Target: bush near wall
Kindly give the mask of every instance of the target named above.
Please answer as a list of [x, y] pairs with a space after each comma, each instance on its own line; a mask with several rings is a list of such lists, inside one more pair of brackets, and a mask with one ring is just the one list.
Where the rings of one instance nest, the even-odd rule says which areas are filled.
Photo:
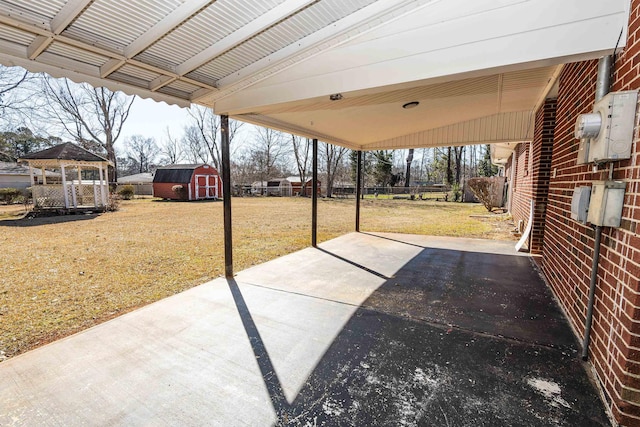
[[21, 190], [14, 188], [0, 188], [0, 203], [9, 204], [13, 203], [17, 200], [23, 195]]
[[476, 197], [490, 213], [495, 208], [501, 206], [502, 192], [502, 187], [499, 181], [494, 178], [484, 177], [475, 177], [469, 179], [467, 183]]
[[121, 187], [117, 190], [117, 194], [124, 200], [129, 200], [133, 199], [135, 193], [133, 185], [128, 184]]

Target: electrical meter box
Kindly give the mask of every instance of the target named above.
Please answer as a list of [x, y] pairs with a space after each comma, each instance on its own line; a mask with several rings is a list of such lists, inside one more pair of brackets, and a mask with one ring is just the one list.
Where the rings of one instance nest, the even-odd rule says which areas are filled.
[[590, 139], [581, 138], [580, 141], [578, 151], [578, 156], [576, 164], [579, 165], [588, 164], [589, 162], [589, 155]]
[[589, 146], [588, 158], [589, 162], [601, 163], [611, 161], [615, 161], [630, 158], [638, 96], [638, 91], [611, 92], [605, 96], [594, 105], [594, 113], [587, 115], [599, 114], [601, 118], [601, 124], [597, 136], [591, 138]]
[[600, 226], [619, 227], [620, 225], [625, 193], [626, 183], [619, 181], [595, 181], [592, 186], [589, 204], [587, 221], [594, 225]]
[[574, 189], [571, 205], [571, 218], [583, 224], [587, 223], [587, 214], [589, 206], [590, 197], [591, 193], [591, 187], [585, 186], [581, 186]]

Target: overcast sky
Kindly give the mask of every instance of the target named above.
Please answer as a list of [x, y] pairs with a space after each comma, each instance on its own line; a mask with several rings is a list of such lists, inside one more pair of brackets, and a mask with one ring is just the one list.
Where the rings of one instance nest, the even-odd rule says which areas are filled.
[[126, 139], [133, 135], [141, 135], [145, 137], [153, 137], [159, 143], [166, 139], [166, 129], [169, 128], [172, 138], [178, 138], [182, 135], [184, 126], [188, 123], [189, 119], [188, 109], [179, 107], [175, 105], [169, 105], [163, 102], [157, 102], [150, 99], [137, 98], [134, 102], [128, 119], [125, 123], [122, 132], [121, 139]]

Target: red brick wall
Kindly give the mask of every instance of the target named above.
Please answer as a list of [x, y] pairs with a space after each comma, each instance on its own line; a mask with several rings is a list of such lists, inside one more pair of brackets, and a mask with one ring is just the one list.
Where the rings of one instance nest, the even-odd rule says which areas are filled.
[[[522, 143], [517, 145], [511, 158], [511, 167], [515, 167], [514, 171], [508, 170], [504, 173], [513, 173], [513, 179], [511, 183], [511, 202], [510, 211], [516, 224], [521, 220], [524, 221], [525, 227], [528, 222], [530, 207], [530, 201], [533, 195], [532, 190], [533, 190], [531, 176], [528, 170], [529, 143]], [[512, 175], [506, 175], [509, 177]]]
[[532, 198], [534, 202], [534, 215], [531, 233], [529, 240], [529, 249], [532, 254], [541, 254], [543, 250], [547, 200], [547, 195], [551, 170], [551, 164], [556, 117], [557, 99], [549, 99], [541, 106], [536, 115], [534, 138], [530, 144], [522, 143], [516, 147], [510, 163], [505, 172], [509, 177], [514, 163], [516, 168], [512, 185], [513, 189], [510, 210], [515, 222], [524, 221], [525, 227], [529, 220]]
[[[640, 426], [640, 238], [636, 232], [640, 215], [640, 150], [636, 131], [632, 159], [615, 163], [614, 179], [627, 181], [627, 188], [621, 229], [604, 228], [602, 243], [589, 356], [616, 420], [622, 425]], [[570, 219], [570, 206], [573, 189], [581, 185], [590, 185], [591, 181], [607, 179], [607, 171], [592, 172], [592, 165], [576, 166], [578, 142], [572, 135], [577, 114], [591, 111], [593, 105], [597, 68], [597, 60], [566, 65], [560, 77], [557, 113], [551, 170], [556, 176], [550, 179], [542, 267], [547, 280], [566, 312], [579, 337], [583, 338], [594, 244], [594, 230], [589, 226], [582, 225]], [[630, 35], [627, 47], [617, 59], [612, 91], [640, 89], [640, 39], [636, 40], [640, 18], [638, 14], [640, 0], [633, 0], [632, 7]]]
[[546, 217], [546, 208], [548, 201], [548, 191], [551, 173], [551, 166], [556, 119], [557, 99], [548, 99], [536, 114], [536, 121], [534, 133], [534, 138], [531, 144], [530, 175], [533, 188], [532, 190], [534, 201], [534, 215], [530, 241], [530, 251], [534, 254], [541, 254], [543, 250], [544, 237]]

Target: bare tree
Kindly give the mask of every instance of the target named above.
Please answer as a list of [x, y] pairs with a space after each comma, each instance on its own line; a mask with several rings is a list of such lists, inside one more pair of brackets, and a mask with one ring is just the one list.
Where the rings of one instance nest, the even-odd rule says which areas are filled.
[[254, 136], [254, 143], [250, 152], [252, 161], [254, 163], [261, 181], [265, 181], [275, 177], [281, 173], [279, 165], [283, 159], [285, 152], [282, 133], [278, 131], [269, 128], [257, 127]]
[[464, 146], [453, 146], [454, 153], [455, 167], [455, 183], [460, 185], [463, 169], [462, 165], [462, 161], [464, 150]]
[[306, 196], [306, 183], [309, 171], [309, 167], [311, 143], [310, 138], [304, 138], [291, 134], [293, 150], [299, 177], [301, 182], [302, 195]]
[[105, 88], [94, 88], [87, 84], [75, 84], [66, 79], [55, 79], [44, 76], [43, 81], [44, 93], [52, 108], [46, 110], [62, 127], [65, 132], [86, 148], [94, 149], [99, 147], [106, 155], [107, 159], [114, 163], [115, 168], [109, 170], [109, 178], [111, 182], [117, 182], [117, 161], [115, 149], [115, 144], [120, 136], [123, 125], [128, 118], [130, 109], [135, 99], [118, 92], [112, 92]]
[[[191, 127], [198, 131], [190, 131], [189, 136], [192, 144], [199, 143], [207, 152], [210, 160], [215, 168], [222, 174], [222, 164], [221, 149], [219, 141], [220, 135], [220, 116], [214, 114], [210, 108], [199, 106], [194, 106], [189, 109], [189, 113], [193, 120]], [[229, 120], [229, 143], [231, 145], [238, 131], [243, 125], [243, 123], [235, 120]]]
[[175, 164], [179, 163], [182, 157], [182, 152], [180, 142], [178, 139], [172, 137], [170, 133], [169, 128], [166, 128], [166, 139], [164, 139], [159, 148], [159, 152], [161, 156], [160, 162], [163, 164]]
[[33, 129], [35, 123], [31, 123], [31, 118], [34, 107], [38, 107], [38, 97], [33, 96], [37, 89], [37, 84], [33, 84], [37, 79], [35, 75], [19, 67], [6, 67], [0, 65], [0, 125], [5, 126], [13, 130], [18, 128], [27, 126]]
[[140, 135], [133, 135], [125, 141], [127, 149], [127, 155], [133, 170], [131, 172], [143, 173], [144, 172], [150, 172], [155, 164], [155, 161], [160, 151], [154, 139], [155, 138], [146, 138]]
[[348, 150], [346, 148], [325, 143], [323, 154], [325, 164], [325, 168], [327, 180], [326, 185], [326, 197], [332, 197], [333, 186], [336, 174], [339, 168], [343, 164], [343, 159]]
[[209, 154], [202, 142], [198, 128], [192, 125], [184, 127], [184, 135], [181, 141], [182, 145], [181, 151], [188, 162], [192, 164], [205, 163], [209, 163]]
[[414, 150], [415, 149], [411, 148], [408, 151], [408, 155], [406, 159], [406, 165], [405, 180], [404, 187], [408, 187], [410, 186], [411, 174], [411, 166], [413, 161], [414, 155]]

